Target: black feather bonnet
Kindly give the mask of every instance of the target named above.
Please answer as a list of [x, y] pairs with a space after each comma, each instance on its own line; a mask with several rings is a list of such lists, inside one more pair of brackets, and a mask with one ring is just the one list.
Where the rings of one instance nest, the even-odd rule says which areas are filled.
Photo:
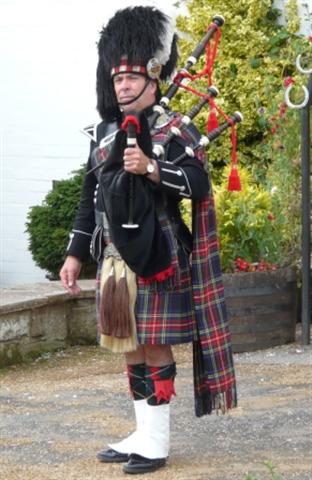
[[135, 71], [157, 80], [167, 80], [174, 72], [178, 58], [177, 45], [177, 36], [170, 18], [156, 8], [147, 6], [136, 6], [117, 11], [100, 33], [98, 48], [99, 59], [97, 69], [97, 108], [101, 117], [107, 121], [117, 119], [120, 113], [113, 86], [112, 76], [117, 73]]

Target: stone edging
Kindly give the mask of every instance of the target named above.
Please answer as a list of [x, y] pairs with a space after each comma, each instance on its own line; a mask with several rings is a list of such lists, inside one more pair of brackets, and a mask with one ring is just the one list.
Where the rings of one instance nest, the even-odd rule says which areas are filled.
[[81, 288], [81, 294], [77, 297], [70, 296], [63, 288], [60, 281], [56, 281], [44, 283], [39, 283], [20, 285], [13, 287], [0, 289], [0, 315], [10, 312], [22, 310], [26, 308], [37, 307], [50, 303], [72, 301], [73, 299], [94, 298], [95, 294], [95, 280], [82, 280], [78, 283]]
[[80, 295], [75, 297], [69, 295], [62, 286], [60, 281], [22, 285], [5, 289], [0, 289], [0, 367], [25, 360], [29, 357], [33, 358], [45, 352], [65, 347], [71, 344], [86, 344], [95, 343], [97, 334], [94, 299], [95, 295], [95, 280], [82, 280], [78, 283], [82, 290]]

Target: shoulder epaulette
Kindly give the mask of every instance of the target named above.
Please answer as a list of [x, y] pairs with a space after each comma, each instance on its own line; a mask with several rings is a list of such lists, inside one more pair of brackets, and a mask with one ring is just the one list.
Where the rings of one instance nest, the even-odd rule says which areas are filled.
[[80, 131], [87, 136], [87, 137], [95, 142], [97, 141], [97, 126], [100, 124], [98, 123], [94, 123], [85, 127]]

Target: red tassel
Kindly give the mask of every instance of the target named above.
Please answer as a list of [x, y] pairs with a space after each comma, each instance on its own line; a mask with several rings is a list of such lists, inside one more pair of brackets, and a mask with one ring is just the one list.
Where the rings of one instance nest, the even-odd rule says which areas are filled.
[[170, 402], [172, 396], [177, 394], [176, 393], [174, 387], [174, 382], [173, 378], [169, 378], [171, 379], [161, 380], [157, 380], [154, 382], [155, 388], [155, 394], [157, 401], [158, 405], [162, 399], [163, 400]]
[[230, 175], [229, 174], [228, 189], [230, 191], [241, 191], [241, 184], [237, 168], [236, 144], [236, 136], [235, 125], [232, 125], [231, 137], [232, 149], [232, 165]]
[[231, 191], [241, 191], [241, 184], [236, 164], [233, 164], [229, 178], [228, 185], [228, 190]]
[[212, 109], [209, 114], [207, 124], [207, 131], [208, 133], [215, 129], [219, 126], [217, 117], [215, 109]]

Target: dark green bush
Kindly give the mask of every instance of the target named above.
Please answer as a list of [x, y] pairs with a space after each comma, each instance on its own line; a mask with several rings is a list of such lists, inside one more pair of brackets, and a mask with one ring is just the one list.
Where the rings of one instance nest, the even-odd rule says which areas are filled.
[[[85, 167], [83, 166], [78, 170], [74, 171], [71, 178], [54, 182], [52, 191], [47, 194], [42, 205], [31, 207], [27, 216], [26, 230], [29, 235], [29, 246], [33, 259], [38, 266], [48, 272], [47, 277], [51, 279], [57, 278], [65, 257], [65, 252], [69, 239], [69, 232], [71, 231], [76, 211], [79, 203], [80, 195]], [[85, 265], [82, 276], [94, 275], [95, 268], [90, 260], [90, 263]]]

